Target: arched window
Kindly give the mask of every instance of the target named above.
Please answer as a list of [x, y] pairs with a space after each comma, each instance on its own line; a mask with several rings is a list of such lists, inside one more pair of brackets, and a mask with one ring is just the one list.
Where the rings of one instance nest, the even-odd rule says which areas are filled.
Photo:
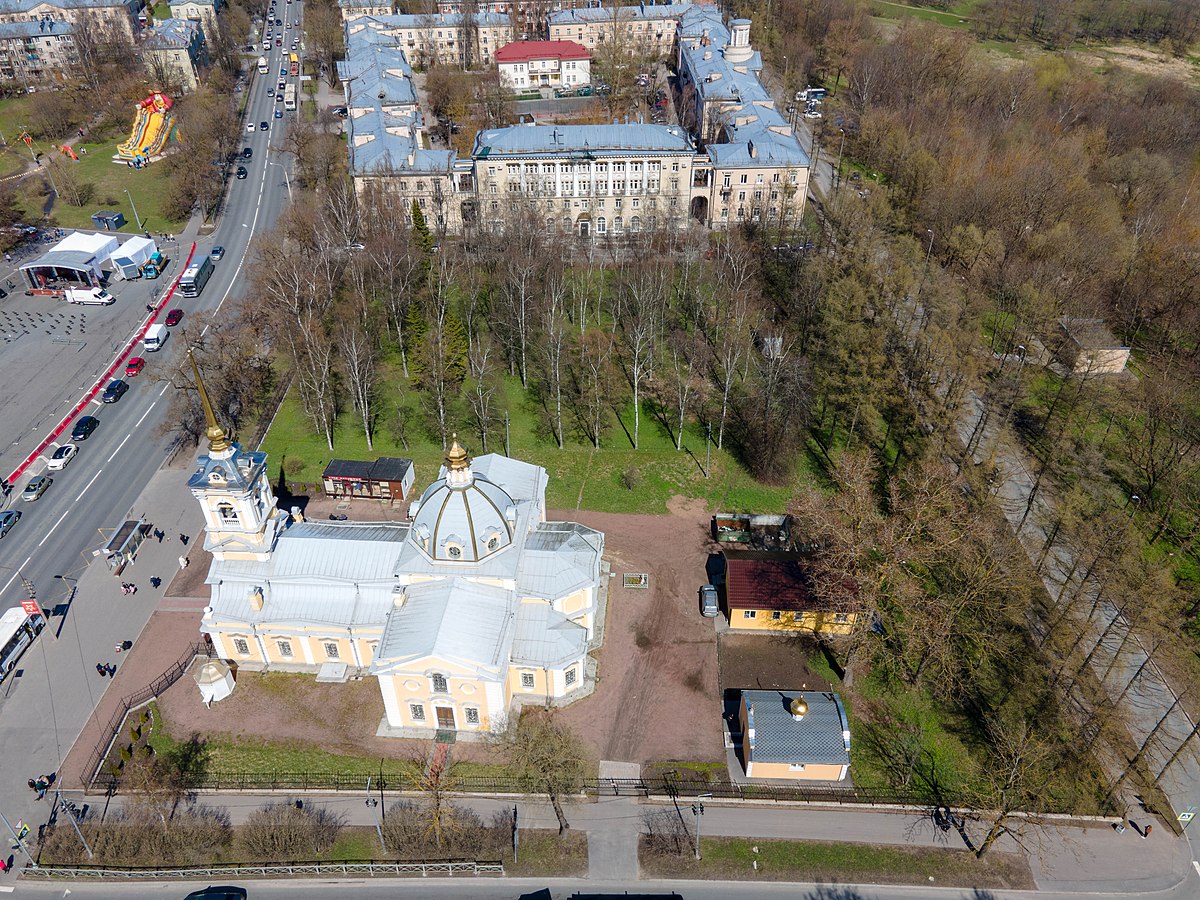
[[605, 217], [602, 216], [597, 218], [596, 223], [596, 231], [600, 234], [606, 233], [607, 227], [607, 222]]
[[239, 521], [237, 513], [233, 506], [228, 503], [220, 503], [217, 507], [218, 518], [222, 523], [233, 524], [237, 524]]
[[448, 682], [445, 674], [434, 673], [430, 676], [431, 680], [431, 688], [434, 693], [448, 693]]
[[624, 229], [623, 218], [620, 216], [615, 216], [613, 223], [614, 231], [617, 233], [622, 233]]
[[630, 230], [634, 232], [639, 232], [641, 229], [641, 222], [640, 217], [635, 215], [631, 218], [630, 225]]

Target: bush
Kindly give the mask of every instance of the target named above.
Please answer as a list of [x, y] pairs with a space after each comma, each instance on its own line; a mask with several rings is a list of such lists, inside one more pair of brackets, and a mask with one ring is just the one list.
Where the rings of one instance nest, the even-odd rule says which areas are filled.
[[96, 856], [89, 860], [72, 828], [66, 824], [46, 829], [38, 843], [41, 861], [65, 864], [90, 863], [105, 865], [187, 865], [208, 862], [232, 841], [232, 831], [227, 813], [221, 809], [198, 806], [176, 812], [168, 818], [145, 808], [120, 810], [107, 816], [104, 825], [85, 823], [80, 828]]
[[298, 475], [304, 471], [307, 465], [306, 461], [300, 457], [289, 457], [284, 460], [283, 469], [286, 475], [293, 476]]
[[625, 488], [631, 491], [636, 489], [641, 484], [641, 472], [636, 466], [629, 466], [621, 474], [621, 481]]
[[128, 763], [132, 757], [132, 746], [125, 746], [120, 749], [119, 756], [122, 763]]
[[389, 807], [382, 827], [387, 847], [402, 859], [417, 860], [454, 858], [467, 859], [478, 859], [485, 855], [495, 855], [496, 851], [484, 855], [484, 849], [492, 845], [494, 835], [474, 811], [443, 801], [440, 806], [440, 821], [441, 843], [438, 842], [438, 829], [434, 828], [434, 805], [432, 801], [399, 800]]
[[666, 811], [646, 812], [643, 816], [643, 830], [642, 845], [649, 854], [660, 856], [671, 856], [680, 857], [688, 855], [693, 852], [692, 835], [676, 813]]
[[242, 843], [252, 858], [263, 861], [279, 861], [306, 858], [321, 854], [332, 848], [344, 823], [342, 815], [320, 807], [299, 807], [289, 803], [276, 803], [253, 812], [240, 830]]

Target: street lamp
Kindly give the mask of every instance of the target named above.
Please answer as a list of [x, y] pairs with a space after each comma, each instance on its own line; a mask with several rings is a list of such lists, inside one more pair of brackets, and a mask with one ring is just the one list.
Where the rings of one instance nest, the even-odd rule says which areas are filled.
[[132, 210], [138, 225], [139, 230], [143, 230], [142, 222], [139, 216], [131, 194], [128, 189], [123, 189], [129, 198]]
[[[364, 801], [366, 806], [371, 809], [382, 851], [387, 854], [387, 848], [384, 839], [378, 813], [379, 799], [368, 796]], [[368, 776], [366, 791], [369, 795], [370, 791], [372, 777]]]
[[272, 162], [268, 162], [268, 166], [274, 166], [279, 167], [283, 171], [289, 195], [289, 202], [293, 202], [293, 195], [290, 180], [290, 175], [287, 168], [281, 164]]
[[59, 616], [59, 625], [55, 633], [56, 640], [60, 635], [63, 627], [77, 591], [78, 579], [68, 576], [60, 574], [55, 574], [54, 579], [71, 583], [71, 591], [66, 601], [63, 605], [64, 608]]
[[836, 170], [835, 175], [835, 184], [834, 191], [836, 195], [839, 190], [842, 181], [841, 174], [841, 165], [846, 137], [846, 133], [845, 129], [839, 128], [842, 136], [840, 144]]
[[697, 803], [693, 805], [691, 809], [696, 819], [694, 856], [697, 860], [701, 859], [700, 847], [701, 825], [701, 818], [704, 813], [704, 807], [703, 800], [714, 796], [710, 793], [704, 793], [697, 796]]

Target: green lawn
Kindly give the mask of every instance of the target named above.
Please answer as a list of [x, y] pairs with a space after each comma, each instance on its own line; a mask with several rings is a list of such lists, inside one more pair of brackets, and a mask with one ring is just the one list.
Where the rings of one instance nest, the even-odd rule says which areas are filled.
[[701, 861], [690, 856], [659, 856], [648, 853], [643, 846], [640, 856], [643, 872], [650, 877], [820, 882], [825, 883], [904, 883], [985, 888], [1032, 889], [1034, 885], [1027, 865], [1016, 855], [993, 853], [978, 861], [969, 851], [824, 842], [701, 837]]
[[[547, 433], [546, 415], [527, 400], [517, 380], [508, 380], [500, 407], [499, 426], [489, 439], [488, 452], [504, 452], [504, 409], [508, 408], [511, 456], [546, 467], [550, 476], [547, 505], [558, 510], [579, 508], [614, 512], [663, 514], [672, 495], [703, 499], [710, 507], [730, 511], [782, 512], [796, 488], [816, 480], [807, 457], [798, 460], [792, 483], [780, 486], [761, 485], [748, 474], [731, 454], [712, 447], [709, 480], [704, 478], [705, 444], [703, 431], [694, 424], [685, 430], [684, 451], [677, 451], [665, 427], [647, 410], [641, 415], [640, 450], [632, 450], [632, 406], [626, 409], [604, 438], [598, 451], [581, 438], [569, 434], [565, 449], [559, 450]], [[273, 475], [284, 465], [290, 482], [315, 485], [330, 458], [366, 459], [381, 456], [402, 456], [414, 459], [418, 490], [435, 478], [444, 455], [441, 445], [415, 424], [407, 426], [408, 448], [396, 441], [389, 424], [396, 419], [396, 398], [407, 392], [402, 379], [397, 375], [379, 392], [384, 399], [372, 453], [367, 450], [361, 427], [352, 410], [339, 419], [332, 453], [302, 411], [294, 388], [288, 395], [261, 448], [269, 453]], [[470, 433], [464, 417], [459, 436], [472, 455], [483, 453], [481, 436]], [[626, 472], [634, 486], [626, 487]]]
[[894, 19], [899, 18], [915, 18], [927, 21], [932, 21], [948, 27], [961, 28], [969, 27], [970, 21], [956, 12], [947, 12], [916, 6], [912, 6], [887, 0], [872, 0], [872, 8], [875, 15], [884, 18]]
[[[139, 170], [111, 162], [117, 146], [128, 138], [127, 134], [116, 139], [100, 142], [82, 141], [74, 146], [79, 159], [76, 163], [44, 143], [39, 149], [60, 159], [79, 180], [96, 185], [92, 200], [82, 207], [75, 207], [60, 199], [55, 203], [51, 221], [64, 228], [94, 228], [90, 215], [100, 209], [121, 210], [125, 215], [128, 224], [121, 230], [126, 234], [138, 233], [139, 229], [126, 190], [131, 195], [144, 229], [153, 232], [179, 232], [185, 223], [166, 218], [162, 211], [167, 185], [167, 169], [160, 163]], [[28, 215], [37, 218], [31, 209]], [[86, 148], [86, 155], [79, 152]]]

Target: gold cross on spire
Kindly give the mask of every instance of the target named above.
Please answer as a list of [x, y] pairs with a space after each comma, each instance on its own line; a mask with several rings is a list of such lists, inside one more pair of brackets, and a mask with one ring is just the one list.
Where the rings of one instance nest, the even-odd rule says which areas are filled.
[[225, 453], [231, 448], [231, 444], [225, 431], [217, 422], [212, 406], [191, 348], [189, 348], [187, 354], [193, 370], [196, 384], [208, 426], [207, 431], [210, 453]]

